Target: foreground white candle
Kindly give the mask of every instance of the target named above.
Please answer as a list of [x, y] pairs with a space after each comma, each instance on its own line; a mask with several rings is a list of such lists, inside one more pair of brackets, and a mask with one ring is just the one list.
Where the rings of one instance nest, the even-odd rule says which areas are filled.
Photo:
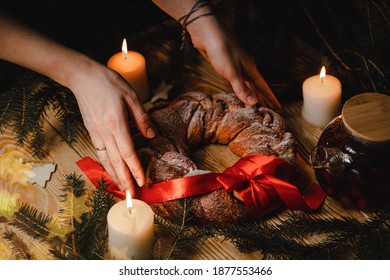
[[117, 72], [126, 79], [136, 92], [138, 96], [141, 103], [147, 101], [149, 94], [149, 90], [147, 81], [146, 68], [146, 63], [145, 59], [143, 55], [137, 52], [133, 51], [128, 51], [127, 46], [126, 39], [124, 39], [122, 45], [122, 52], [117, 53], [112, 56], [108, 61], [107, 66]]
[[118, 202], [109, 210], [107, 218], [108, 226], [108, 246], [110, 254], [114, 259], [139, 260], [151, 259], [153, 242], [154, 240], [154, 213], [149, 205], [142, 201], [134, 199], [131, 199], [129, 190], [126, 193], [126, 200]]
[[340, 114], [341, 106], [341, 99], [342, 87], [340, 81], [335, 77], [330, 75], [326, 75], [325, 70], [323, 66], [320, 75], [317, 75], [307, 78], [302, 85], [303, 97], [303, 101], [302, 116], [307, 122], [317, 127], [323, 128], [333, 119]]

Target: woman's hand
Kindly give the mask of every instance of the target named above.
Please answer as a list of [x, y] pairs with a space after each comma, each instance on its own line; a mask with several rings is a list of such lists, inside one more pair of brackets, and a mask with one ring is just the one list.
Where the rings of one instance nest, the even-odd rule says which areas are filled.
[[282, 107], [262, 76], [259, 72], [253, 59], [245, 52], [223, 24], [217, 20], [216, 16], [208, 16], [197, 19], [186, 28], [190, 34], [192, 42], [197, 49], [210, 63], [216, 71], [219, 74], [229, 82], [234, 92], [240, 100], [249, 105], [253, 105], [257, 102], [265, 106], [275, 109]]
[[133, 177], [139, 186], [143, 186], [146, 180], [145, 175], [136, 151], [130, 131], [129, 117], [132, 118], [142, 135], [148, 138], [152, 138], [155, 134], [152, 125], [144, 108], [140, 103], [136, 94], [132, 87], [119, 74], [108, 68], [93, 61], [90, 68], [75, 75], [70, 88], [75, 95], [86, 127], [97, 152], [100, 161], [105, 169], [113, 180], [121, 190], [134, 189]]
[[148, 138], [154, 137], [154, 131], [148, 117], [133, 88], [116, 72], [86, 56], [61, 44], [47, 37], [5, 13], [0, 12], [0, 34], [6, 34], [0, 38], [0, 58], [28, 68], [49, 77], [70, 89], [75, 95], [86, 127], [98, 154], [99, 159], [110, 176], [121, 190], [134, 188], [133, 177], [137, 182], [140, 187], [145, 184], [145, 175], [136, 152], [130, 131], [129, 118], [130, 116], [142, 135]]
[[230, 34], [225, 26], [212, 14], [212, 10], [207, 1], [189, 0], [152, 0], [157, 6], [168, 14], [177, 21], [183, 24], [187, 15], [189, 15], [186, 28], [190, 34], [192, 42], [198, 50], [210, 63], [216, 71], [219, 74], [229, 82], [235, 93], [240, 100], [249, 105], [253, 105], [258, 102], [271, 108], [276, 109], [281, 107], [277, 99], [259, 72], [253, 59], [243, 50], [234, 37]]

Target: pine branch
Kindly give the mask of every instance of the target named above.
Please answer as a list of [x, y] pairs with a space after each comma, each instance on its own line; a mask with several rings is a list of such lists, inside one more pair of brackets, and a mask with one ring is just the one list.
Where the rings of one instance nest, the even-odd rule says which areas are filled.
[[31, 236], [36, 239], [46, 239], [50, 231], [47, 226], [50, 222], [52, 218], [50, 216], [38, 211], [38, 210], [27, 204], [23, 203], [18, 209], [18, 211], [14, 213], [14, 220], [10, 221], [10, 225], [12, 225], [22, 230]]
[[389, 260], [390, 256], [390, 223], [387, 223], [386, 228], [382, 228], [374, 229], [363, 236], [361, 241], [360, 246], [355, 248], [357, 250], [356, 255], [357, 259], [368, 259], [366, 260], [380, 259]]
[[15, 102], [14, 103], [15, 96], [6, 92], [5, 93], [1, 93], [0, 97], [0, 133], [4, 133], [5, 128], [11, 123], [12, 114], [10, 113], [12, 112], [14, 108]]
[[79, 197], [85, 194], [86, 190], [85, 185], [85, 181], [81, 179], [81, 175], [77, 175], [76, 173], [72, 173], [70, 174], [66, 174], [64, 175], [65, 183], [62, 190], [65, 192], [70, 192], [74, 194], [76, 196], [74, 197]]
[[191, 211], [191, 198], [179, 199], [178, 204], [174, 212], [174, 216], [169, 220], [157, 215], [156, 216], [155, 220], [158, 225], [158, 232], [160, 236], [159, 240], [160, 242], [159, 247], [161, 248], [159, 254], [155, 254], [155, 258], [164, 259], [183, 259], [188, 248], [194, 241], [205, 239], [209, 234], [205, 232], [203, 227], [196, 227], [190, 222], [195, 218]]
[[[67, 238], [65, 243], [59, 238], [53, 238], [50, 243], [51, 247], [50, 251], [56, 259], [104, 259], [104, 255], [107, 247], [107, 222], [106, 218], [109, 210], [115, 202], [113, 196], [106, 190], [108, 186], [103, 177], [99, 183], [99, 188], [94, 189], [84, 206], [90, 210], [78, 217], [70, 213], [68, 219], [70, 220], [72, 231], [67, 234]], [[65, 193], [61, 196], [68, 201], [68, 194], [76, 198], [81, 198], [85, 193], [85, 182], [76, 173], [64, 175], [65, 182], [62, 189]], [[69, 206], [64, 207], [68, 210]], [[61, 209], [65, 214], [64, 209]]]
[[17, 145], [23, 145], [25, 137], [26, 139], [28, 134], [28, 129], [26, 129], [26, 124], [25, 120], [26, 114], [26, 105], [28, 101], [28, 96], [27, 98], [25, 90], [24, 88], [15, 92], [19, 95], [19, 99], [15, 99], [19, 102], [20, 110], [14, 113], [14, 117], [16, 121], [13, 126], [13, 131], [16, 135], [17, 142]]
[[42, 158], [47, 155], [46, 146], [46, 139], [43, 127], [45, 120], [46, 116], [46, 112], [50, 106], [50, 102], [52, 93], [48, 85], [44, 81], [42, 77], [39, 77], [36, 82], [35, 86], [32, 92], [30, 93], [32, 100], [31, 99], [32, 104], [27, 108], [29, 109], [27, 112], [28, 118], [25, 119], [29, 121], [30, 125], [28, 141], [28, 147], [32, 150], [35, 157]]
[[[180, 219], [167, 220], [157, 215], [156, 220], [160, 234], [157, 246], [159, 251], [156, 257], [170, 259], [180, 259], [185, 257], [184, 253], [193, 241], [221, 236], [235, 245], [238, 251], [246, 253], [258, 250], [264, 254], [265, 258], [274, 259], [388, 259], [389, 255], [390, 233], [390, 215], [385, 211], [378, 211], [374, 217], [363, 223], [351, 218], [327, 218], [317, 219], [307, 215], [293, 212], [287, 215], [288, 220], [278, 223], [259, 220], [241, 225], [227, 225], [223, 227], [216, 227], [212, 226], [198, 227], [180, 222]], [[183, 209], [177, 209], [178, 216], [183, 215]]]
[[62, 137], [67, 144], [71, 146], [77, 141], [77, 137], [80, 130], [83, 126], [81, 115], [79, 111], [78, 106], [76, 99], [70, 90], [59, 85], [52, 81], [51, 85], [56, 93], [52, 100], [52, 102], [56, 117], [60, 120]]
[[27, 260], [31, 260], [35, 259], [32, 253], [29, 251], [28, 246], [21, 238], [16, 235], [14, 231], [10, 230], [7, 229], [3, 234], [3, 238], [9, 242], [11, 247], [13, 256], [15, 256], [16, 259], [21, 260], [23, 259]]
[[87, 259], [92, 259], [101, 258], [104, 256], [107, 239], [107, 215], [109, 210], [115, 203], [114, 197], [106, 190], [109, 185], [106, 182], [103, 177], [102, 180], [98, 182], [99, 187], [93, 190], [88, 205], [92, 210], [82, 217], [81, 223], [74, 221], [75, 225], [75, 231], [71, 234], [78, 253]]
[[17, 145], [26, 145], [32, 150], [34, 157], [43, 158], [48, 153], [45, 149], [46, 144], [45, 132], [43, 128], [47, 111], [52, 105], [61, 124], [60, 131], [63, 139], [70, 145], [77, 141], [77, 136], [80, 130], [84, 126], [82, 120], [75, 97], [69, 90], [48, 78], [26, 69], [15, 74], [17, 77], [15, 83], [12, 87], [3, 89], [0, 93], [0, 131], [2, 134], [7, 127], [11, 127], [16, 135]]
[[[61, 206], [60, 214], [60, 218], [62, 222], [70, 226], [71, 231], [74, 232], [76, 227], [75, 224], [76, 221], [80, 221], [85, 212], [87, 208], [85, 204], [86, 198], [82, 195], [86, 192], [85, 183], [81, 178], [81, 174], [77, 176], [75, 173], [63, 175], [65, 182], [62, 187], [63, 194], [59, 196], [63, 199], [60, 202], [60, 208]], [[75, 239], [72, 232], [71, 236], [71, 246], [76, 253]]]
[[83, 260], [84, 258], [80, 255], [75, 252], [72, 248], [62, 242], [52, 242], [51, 245], [51, 249], [49, 249], [49, 251], [56, 259], [63, 260]]
[[44, 135], [44, 133], [42, 127], [38, 126], [33, 129], [33, 130], [31, 134], [31, 139], [29, 145], [29, 147], [32, 151], [32, 155], [37, 158], [42, 159], [47, 155], [47, 153], [43, 147], [46, 139]]
[[[46, 87], [41, 81], [40, 76], [32, 72], [27, 72], [23, 75], [21, 75], [19, 83], [6, 93], [6, 95], [12, 96], [13, 101], [12, 112], [11, 111], [12, 117], [11, 122], [9, 122], [16, 134], [17, 144], [22, 145], [25, 143], [31, 143], [31, 133], [35, 134], [35, 137], [42, 138], [38, 135], [42, 132], [43, 114], [47, 108], [50, 96], [46, 94], [40, 94]], [[40, 143], [40, 147], [44, 147], [44, 142]]]
[[[316, 259], [335, 259], [344, 257], [345, 252], [354, 252], [354, 257], [361, 256], [376, 255], [376, 258], [384, 258], [386, 255], [386, 250], [380, 254], [384, 245], [389, 243], [389, 226], [390, 222], [389, 215], [381, 213], [375, 218], [365, 223], [360, 223], [353, 219], [344, 218], [342, 219], [322, 219], [318, 220], [303, 215], [299, 215], [290, 214], [288, 220], [280, 224], [272, 224], [262, 221], [239, 226], [233, 225], [221, 228], [213, 229], [210, 231], [223, 236], [228, 240], [232, 241], [237, 247], [239, 251], [244, 252], [259, 250], [271, 258]], [[366, 252], [357, 252], [355, 248], [363, 248], [367, 248]], [[382, 240], [375, 238], [370, 238], [377, 235], [382, 235]], [[312, 236], [316, 236], [322, 238], [316, 241], [313, 241]]]

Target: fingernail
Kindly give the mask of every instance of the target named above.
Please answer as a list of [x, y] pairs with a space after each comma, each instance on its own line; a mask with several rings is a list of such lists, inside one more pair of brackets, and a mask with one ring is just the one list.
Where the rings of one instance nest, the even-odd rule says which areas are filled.
[[136, 177], [135, 179], [139, 187], [141, 187], [143, 184], [142, 180], [141, 179], [141, 178]]
[[153, 128], [152, 127], [148, 127], [150, 128], [147, 128], [146, 134], [148, 138], [152, 138], [155, 137], [155, 132]]
[[249, 105], [253, 105], [257, 103], [257, 98], [255, 96], [251, 95], [249, 95], [246, 100], [247, 100], [247, 101]]

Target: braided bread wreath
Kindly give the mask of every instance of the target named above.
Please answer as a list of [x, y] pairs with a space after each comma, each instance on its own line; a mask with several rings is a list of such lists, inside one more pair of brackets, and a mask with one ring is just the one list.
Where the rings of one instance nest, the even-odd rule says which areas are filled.
[[[255, 106], [248, 106], [243, 103], [232, 93], [207, 94], [200, 92], [186, 92], [165, 106], [150, 110], [150, 117], [158, 132], [155, 138], [148, 140], [144, 138], [135, 136], [135, 142], [140, 159], [146, 173], [148, 184], [184, 177], [191, 171], [197, 170], [196, 164], [190, 159], [190, 151], [203, 145], [215, 143], [228, 145], [230, 151], [240, 157], [256, 154], [279, 157], [291, 164], [295, 165], [296, 142], [291, 133], [287, 131], [286, 124], [280, 115], [268, 108]], [[190, 209], [201, 224], [212, 224], [217, 225], [242, 223], [248, 220], [248, 212], [244, 203], [232, 193], [228, 193], [223, 187], [209, 193], [193, 197]], [[172, 217], [178, 202], [174, 200], [150, 205], [156, 213], [166, 218]]]

